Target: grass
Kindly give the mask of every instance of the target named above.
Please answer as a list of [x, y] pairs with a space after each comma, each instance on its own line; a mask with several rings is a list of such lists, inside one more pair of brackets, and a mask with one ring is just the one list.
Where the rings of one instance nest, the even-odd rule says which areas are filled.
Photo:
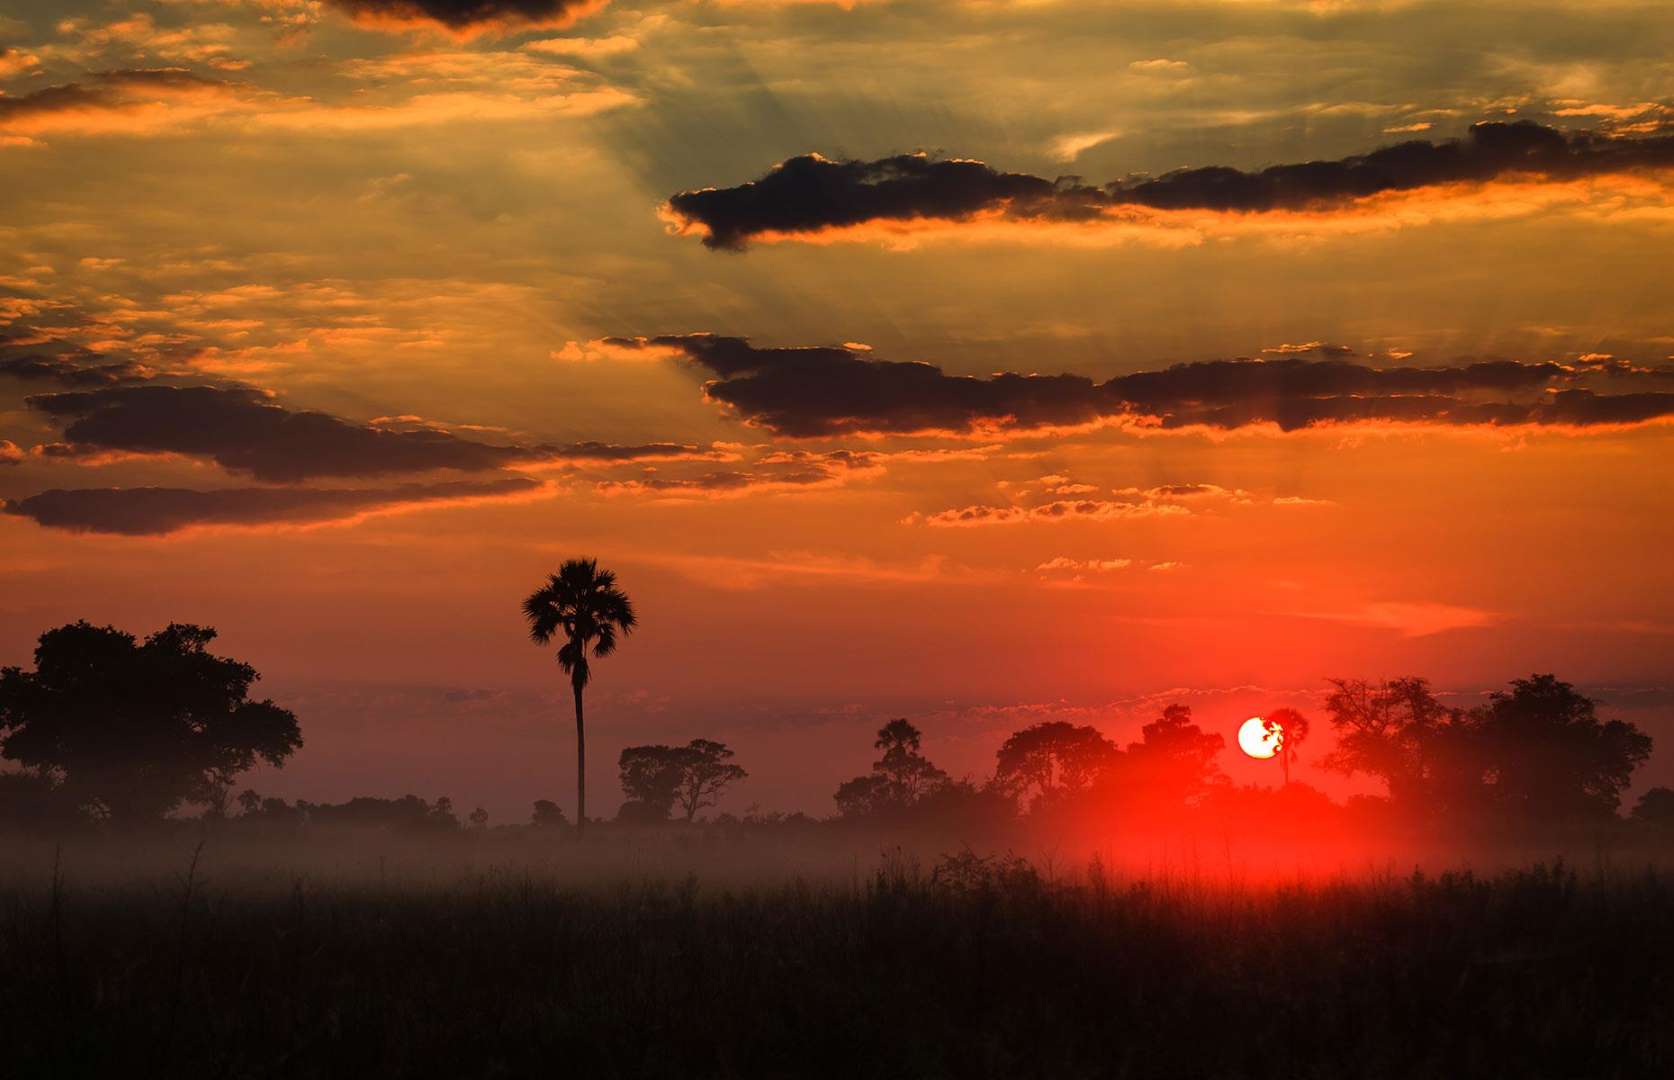
[[557, 860], [399, 875], [253, 873], [185, 851], [168, 874], [77, 875], [77, 861], [9, 874], [0, 890], [0, 1048], [9, 1076], [771, 1077], [1644, 1077], [1674, 1070], [1674, 881], [1656, 872], [1577, 874], [1559, 865], [1498, 874], [1389, 877], [1232, 887], [1200, 879], [1114, 880], [1094, 867], [1051, 882], [1023, 862], [964, 856], [927, 869], [898, 854], [860, 875], [715, 881], [694, 875], [580, 878]]

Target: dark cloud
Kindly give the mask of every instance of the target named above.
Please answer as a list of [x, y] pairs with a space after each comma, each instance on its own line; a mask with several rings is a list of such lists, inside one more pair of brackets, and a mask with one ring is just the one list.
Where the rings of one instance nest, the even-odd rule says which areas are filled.
[[252, 488], [205, 490], [154, 487], [51, 490], [3, 504], [4, 513], [31, 519], [40, 525], [73, 531], [127, 535], [163, 535], [191, 526], [214, 525], [250, 526], [312, 523], [345, 519], [368, 512], [464, 500], [500, 498], [533, 493], [542, 486], [536, 481], [520, 476], [480, 481], [402, 485], [377, 489]]
[[181, 454], [210, 458], [225, 468], [266, 481], [285, 482], [320, 477], [347, 477], [447, 469], [482, 471], [497, 469], [523, 455], [519, 449], [478, 443], [435, 430], [393, 431], [349, 422], [322, 412], [296, 412], [274, 404], [263, 392], [249, 387], [175, 386], [149, 385], [31, 396], [27, 404], [62, 423], [64, 439], [75, 446], [101, 450]]
[[431, 24], [459, 34], [467, 34], [483, 30], [502, 30], [566, 26], [603, 6], [604, 0], [326, 0], [330, 5], [362, 22], [374, 25], [407, 26], [417, 24]]
[[72, 352], [56, 354], [42, 353], [29, 353], [7, 356], [5, 344], [0, 342], [0, 375], [26, 381], [48, 381], [71, 387], [95, 387], [142, 381], [149, 375], [142, 365], [126, 360], [106, 360], [93, 353]]
[[1250, 172], [1222, 166], [1183, 169], [1157, 177], [1129, 177], [1094, 188], [1075, 177], [1055, 179], [999, 171], [974, 160], [937, 160], [924, 155], [900, 155], [872, 161], [833, 161], [813, 154], [788, 159], [757, 180], [733, 187], [686, 191], [670, 197], [669, 208], [679, 218], [703, 231], [706, 246], [738, 250], [753, 237], [777, 233], [808, 233], [877, 221], [968, 220], [980, 214], [999, 214], [1014, 220], [1090, 221], [1122, 207], [1255, 213], [1333, 206], [1375, 194], [1446, 183], [1486, 181], [1502, 177], [1528, 175], [1557, 180], [1674, 165], [1674, 135], [1619, 137], [1588, 131], [1565, 133], [1531, 121], [1476, 123], [1463, 139], [1438, 142], [1414, 140], [1343, 159], [1279, 165]]
[[[618, 347], [671, 349], [719, 377], [705, 384], [705, 394], [751, 424], [791, 437], [1041, 429], [1122, 420], [1167, 428], [1202, 426], [1228, 429], [1268, 423], [1289, 431], [1332, 422], [1379, 421], [1465, 425], [1574, 425], [1635, 424], [1674, 415], [1674, 392], [1601, 393], [1581, 383], [1596, 376], [1588, 368], [1500, 360], [1462, 363], [1444, 367], [1376, 367], [1340, 359], [1315, 360], [1297, 356], [1200, 362], [1119, 376], [1101, 383], [1084, 376], [1001, 374], [984, 377], [950, 375], [931, 364], [887, 361], [842, 348], [755, 348], [742, 338], [687, 335], [611, 340]], [[1634, 375], [1615, 374], [1613, 379], [1662, 378], [1662, 369], [1637, 369]]]
[[135, 107], [159, 96], [176, 97], [186, 95], [221, 94], [232, 91], [235, 84], [195, 74], [185, 69], [171, 67], [110, 70], [92, 73], [83, 80], [45, 88], [17, 96], [0, 96], [0, 129], [28, 129], [62, 116], [75, 116], [92, 112], [116, 112]]
[[175, 386], [151, 384], [30, 396], [26, 402], [61, 425], [63, 441], [48, 452], [57, 457], [89, 456], [104, 452], [171, 453], [208, 458], [226, 469], [272, 483], [446, 470], [482, 472], [538, 463], [609, 464], [643, 460], [716, 460], [726, 457], [724, 451], [674, 443], [651, 443], [625, 446], [595, 442], [533, 446], [488, 444], [429, 427], [395, 429], [349, 421], [324, 412], [291, 410], [277, 404], [263, 391], [247, 386]]

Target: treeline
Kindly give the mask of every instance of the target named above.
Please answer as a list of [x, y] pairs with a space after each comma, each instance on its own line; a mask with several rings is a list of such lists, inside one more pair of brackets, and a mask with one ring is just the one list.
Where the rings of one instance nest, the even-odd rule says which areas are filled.
[[[1322, 718], [1335, 735], [1333, 749], [1312, 763], [1329, 772], [1376, 781], [1384, 794], [1335, 803], [1311, 785], [1290, 779], [1313, 721], [1293, 710], [1275, 710], [1268, 718], [1282, 734], [1283, 787], [1235, 787], [1217, 765], [1226, 740], [1196, 724], [1187, 705], [1169, 705], [1123, 747], [1092, 726], [1051, 721], [1018, 730], [999, 746], [991, 776], [955, 778], [929, 759], [919, 730], [905, 718], [888, 721], [876, 733], [874, 766], [835, 789], [833, 824], [946, 827], [968, 835], [1025, 824], [1034, 835], [1135, 833], [1203, 820], [1254, 822], [1265, 835], [1311, 832], [1346, 818], [1449, 829], [1532, 830], [1618, 821], [1634, 772], [1651, 756], [1652, 740], [1631, 723], [1599, 718], [1596, 702], [1549, 674], [1515, 681], [1471, 710], [1445, 706], [1422, 678], [1333, 681]], [[0, 823], [34, 828], [154, 822], [194, 805], [207, 820], [291, 828], [341, 827], [444, 831], [489, 828], [489, 815], [480, 807], [461, 817], [448, 799], [356, 797], [340, 804], [283, 801], [248, 790], [234, 797], [235, 779], [260, 761], [280, 767], [303, 743], [294, 714], [248, 693], [258, 676], [251, 666], [208, 653], [214, 630], [176, 623], [144, 639], [82, 622], [41, 635], [34, 670], [0, 668], [0, 755], [19, 768], [0, 776]], [[749, 775], [726, 743], [698, 737], [683, 746], [630, 746], [619, 756], [620, 824], [646, 827], [695, 822]], [[1674, 789], [1652, 788], [1628, 815], [1638, 824], [1674, 829]], [[719, 825], [812, 825], [814, 818], [752, 813], [712, 819]], [[554, 801], [536, 801], [527, 827], [556, 830], [573, 825]]]

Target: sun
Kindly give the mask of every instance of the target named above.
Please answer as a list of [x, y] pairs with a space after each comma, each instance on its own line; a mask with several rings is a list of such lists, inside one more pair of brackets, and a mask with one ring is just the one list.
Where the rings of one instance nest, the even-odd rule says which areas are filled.
[[1250, 757], [1258, 759], [1268, 759], [1277, 755], [1283, 740], [1283, 728], [1277, 724], [1269, 725], [1269, 722], [1260, 717], [1252, 717], [1244, 722], [1239, 729], [1237, 738], [1240, 749]]

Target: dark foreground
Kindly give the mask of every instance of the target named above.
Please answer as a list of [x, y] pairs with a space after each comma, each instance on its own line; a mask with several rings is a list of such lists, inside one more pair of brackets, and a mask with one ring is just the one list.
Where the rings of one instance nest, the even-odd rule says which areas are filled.
[[681, 881], [572, 887], [527, 871], [484, 872], [440, 884], [231, 884], [197, 872], [117, 885], [6, 881], [0, 918], [0, 1071], [12, 1076], [861, 1077], [1645, 1077], [1674, 1071], [1674, 883], [1667, 876], [1539, 869], [1480, 879], [1466, 875], [1254, 889], [1185, 882], [1117, 883], [1094, 874], [1050, 884], [1022, 864], [967, 860], [934, 873], [895, 866], [854, 882], [727, 886]]

